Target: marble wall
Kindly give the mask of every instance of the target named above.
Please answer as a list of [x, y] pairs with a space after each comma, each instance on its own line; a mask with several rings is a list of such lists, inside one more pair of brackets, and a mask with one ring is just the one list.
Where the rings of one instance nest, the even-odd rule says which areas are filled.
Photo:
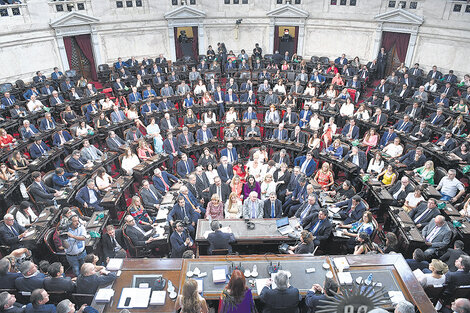
[[[76, 5], [83, 2], [85, 9], [73, 12], [96, 19], [92, 26], [94, 37], [96, 63], [112, 63], [119, 57], [128, 58], [135, 55], [140, 59], [144, 56], [154, 57], [161, 53], [170, 58], [174, 52], [170, 25], [194, 21], [203, 28], [203, 52], [209, 43], [215, 47], [218, 42], [225, 42], [227, 47], [237, 53], [244, 47], [250, 54], [255, 43], [259, 43], [266, 54], [270, 53], [269, 48], [272, 44], [272, 33], [275, 25], [297, 24], [304, 28], [304, 36], [299, 46], [304, 57], [315, 55], [333, 58], [345, 53], [350, 58], [357, 56], [365, 62], [373, 58], [380, 42], [378, 15], [395, 10], [388, 7], [388, 0], [357, 0], [357, 6], [332, 6], [330, 0], [302, 0], [302, 5], [293, 5], [285, 11], [285, 5], [278, 5], [276, 0], [248, 0], [248, 4], [225, 5], [223, 0], [198, 0], [179, 16], [167, 20], [166, 15], [182, 6], [171, 6], [171, 0], [142, 0], [142, 6], [129, 8], [116, 8], [116, 0], [67, 0], [62, 3]], [[22, 13], [18, 16], [0, 17], [0, 82], [13, 81], [17, 79], [30, 80], [35, 71], [42, 70], [48, 75], [54, 66], [63, 68], [57, 35], [60, 30], [52, 28], [51, 24], [67, 16], [69, 12], [56, 12], [55, 6], [58, 2], [43, 0], [24, 0], [22, 5], [15, 5]], [[470, 72], [470, 64], [465, 58], [470, 48], [470, 13], [465, 13], [465, 4], [462, 12], [453, 12], [454, 0], [417, 0], [419, 8], [403, 10], [423, 19], [422, 24], [416, 28], [417, 32], [415, 49], [409, 59], [410, 63], [418, 62], [427, 70], [435, 64], [444, 71], [452, 68], [459, 76]], [[66, 28], [73, 29], [74, 23], [78, 21], [77, 28], [83, 26], [78, 17]], [[400, 28], [407, 23], [399, 19], [394, 22]], [[244, 19], [236, 31], [235, 22], [239, 18]], [[276, 9], [282, 10], [273, 15]]]

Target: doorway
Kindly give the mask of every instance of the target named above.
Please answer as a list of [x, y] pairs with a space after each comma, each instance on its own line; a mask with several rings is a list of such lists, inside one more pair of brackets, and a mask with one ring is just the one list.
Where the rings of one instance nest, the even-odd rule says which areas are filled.
[[277, 51], [283, 56], [287, 50], [290, 56], [297, 52], [298, 39], [299, 27], [297, 26], [275, 26], [274, 43], [274, 49], [273, 54]]
[[387, 62], [385, 70], [385, 75], [387, 76], [393, 71], [397, 69], [400, 65], [400, 64], [405, 62], [409, 43], [410, 38], [410, 34], [405, 33], [387, 32], [382, 32], [382, 47], [384, 47], [387, 54]]
[[76, 36], [64, 37], [64, 43], [68, 61], [70, 69], [75, 70], [78, 76], [83, 76], [87, 79], [97, 80], [96, 68], [91, 43], [91, 38], [89, 34], [85, 35], [80, 35]]
[[198, 26], [190, 26], [188, 27], [174, 27], [175, 43], [176, 56], [177, 60], [190, 58], [193, 60], [198, 61], [199, 52], [198, 37]]

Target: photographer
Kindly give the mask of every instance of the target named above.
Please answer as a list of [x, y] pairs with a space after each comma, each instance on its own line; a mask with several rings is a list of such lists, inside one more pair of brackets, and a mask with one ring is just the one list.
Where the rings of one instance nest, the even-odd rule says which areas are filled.
[[195, 251], [195, 245], [193, 240], [189, 234], [187, 228], [186, 230], [182, 221], [176, 221], [175, 225], [175, 229], [170, 238], [171, 250], [171, 258], [181, 258], [184, 252], [190, 249]]
[[70, 218], [70, 225], [67, 232], [61, 235], [63, 247], [65, 248], [66, 257], [68, 262], [72, 267], [74, 273], [77, 277], [80, 273], [80, 266], [84, 263], [84, 259], [86, 255], [85, 246], [86, 234], [86, 230], [84, 226], [80, 224], [79, 217], [75, 215]]

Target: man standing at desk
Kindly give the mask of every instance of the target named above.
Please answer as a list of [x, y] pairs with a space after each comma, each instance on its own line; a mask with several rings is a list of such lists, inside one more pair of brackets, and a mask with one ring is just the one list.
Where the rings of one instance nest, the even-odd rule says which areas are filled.
[[210, 225], [212, 232], [208, 235], [207, 239], [209, 243], [208, 251], [211, 256], [214, 249], [228, 249], [228, 254], [232, 254], [232, 248], [231, 243], [235, 242], [235, 238], [233, 232], [231, 231], [228, 233], [223, 232], [220, 230], [222, 226], [218, 220], [213, 220]]
[[80, 273], [80, 268], [84, 261], [85, 256], [87, 255], [85, 250], [86, 230], [84, 226], [80, 224], [78, 216], [72, 216], [70, 220], [71, 223], [67, 232], [67, 238], [62, 241], [63, 245], [65, 249], [66, 257], [68, 262], [71, 266], [75, 275], [78, 276]]
[[463, 184], [456, 177], [456, 169], [448, 169], [448, 175], [444, 177], [440, 180], [439, 185], [435, 188], [440, 192], [442, 196], [440, 200], [446, 201], [450, 201], [454, 204], [465, 192], [465, 188]]
[[[272, 283], [271, 278], [266, 282], [266, 286], [262, 290], [259, 296], [264, 305], [263, 313], [285, 312], [294, 313], [299, 313], [298, 305], [302, 298], [298, 289], [293, 287], [289, 283], [289, 279], [286, 271], [280, 270], [274, 277], [274, 281], [276, 285], [275, 289], [270, 288]], [[284, 309], [280, 311], [279, 308]]]
[[258, 198], [258, 194], [255, 190], [249, 193], [249, 198], [244, 201], [242, 210], [244, 219], [250, 219], [263, 218], [263, 202], [259, 199]]

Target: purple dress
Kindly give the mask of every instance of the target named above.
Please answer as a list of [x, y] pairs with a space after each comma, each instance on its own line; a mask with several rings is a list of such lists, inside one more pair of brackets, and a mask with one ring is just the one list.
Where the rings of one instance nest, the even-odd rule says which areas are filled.
[[243, 190], [244, 198], [245, 199], [247, 199], [249, 196], [250, 192], [255, 191], [258, 193], [258, 197], [260, 200], [261, 196], [261, 190], [260, 185], [259, 183], [255, 181], [254, 188], [251, 188], [248, 182], [244, 184]]
[[247, 289], [244, 297], [241, 303], [235, 304], [234, 298], [229, 295], [225, 290], [222, 294], [221, 299], [219, 303], [219, 313], [247, 313], [254, 312], [254, 304], [252, 296], [251, 289]]

